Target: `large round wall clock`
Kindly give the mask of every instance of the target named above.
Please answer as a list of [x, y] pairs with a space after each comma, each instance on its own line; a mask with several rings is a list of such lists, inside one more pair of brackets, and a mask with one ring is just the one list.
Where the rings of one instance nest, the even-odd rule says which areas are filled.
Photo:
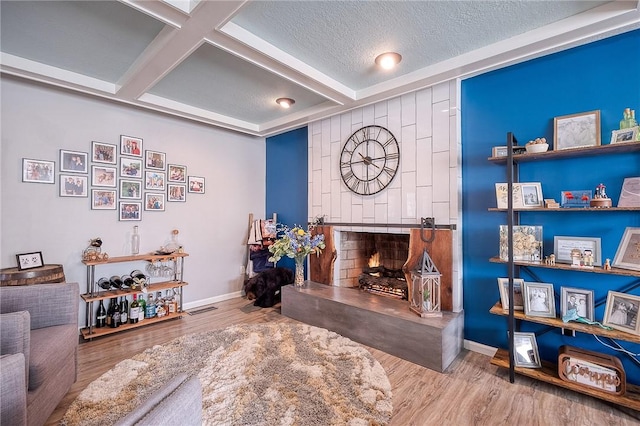
[[352, 134], [347, 140], [342, 150], [340, 158], [340, 172], [343, 181], [352, 192], [362, 195], [370, 195], [378, 193], [388, 186], [396, 175], [399, 165], [400, 158], [399, 145], [393, 134], [385, 128], [377, 125], [363, 127]]

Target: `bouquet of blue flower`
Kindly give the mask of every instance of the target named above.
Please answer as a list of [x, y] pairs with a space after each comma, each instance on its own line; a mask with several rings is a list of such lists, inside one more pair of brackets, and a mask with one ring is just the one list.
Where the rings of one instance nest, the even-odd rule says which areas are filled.
[[268, 249], [272, 255], [269, 259], [270, 262], [276, 262], [285, 256], [292, 258], [301, 263], [307, 255], [312, 254], [318, 255], [325, 248], [324, 235], [322, 234], [311, 235], [311, 228], [306, 230], [297, 225], [291, 229], [285, 225], [279, 224], [277, 226], [279, 237]]

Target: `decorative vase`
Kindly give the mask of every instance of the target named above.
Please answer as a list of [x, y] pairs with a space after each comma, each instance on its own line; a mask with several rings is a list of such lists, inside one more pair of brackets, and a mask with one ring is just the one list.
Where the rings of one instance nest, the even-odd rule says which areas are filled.
[[299, 258], [297, 256], [295, 259], [295, 278], [294, 283], [295, 287], [302, 287], [304, 284], [304, 257]]

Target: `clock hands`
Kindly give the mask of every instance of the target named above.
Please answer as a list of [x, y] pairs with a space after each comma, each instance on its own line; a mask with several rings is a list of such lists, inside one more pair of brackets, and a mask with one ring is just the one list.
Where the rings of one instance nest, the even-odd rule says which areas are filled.
[[378, 160], [382, 158], [376, 158], [372, 159], [372, 158], [368, 156], [366, 157], [359, 153], [359, 155], [366, 166], [372, 165], [377, 168], [380, 169], [380, 167], [374, 163], [373, 162], [374, 160]]

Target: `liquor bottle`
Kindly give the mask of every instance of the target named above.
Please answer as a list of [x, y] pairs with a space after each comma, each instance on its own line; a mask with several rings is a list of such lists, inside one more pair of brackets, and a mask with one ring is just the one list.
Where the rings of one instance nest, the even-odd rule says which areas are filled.
[[138, 321], [140, 322], [144, 320], [146, 312], [146, 302], [143, 296], [141, 294], [139, 298], [138, 297], [139, 308]]
[[156, 313], [156, 306], [154, 300], [153, 293], [149, 293], [148, 296], [145, 311], [145, 319], [151, 318], [155, 317]]
[[96, 327], [98, 328], [105, 327], [106, 323], [107, 313], [103, 303], [103, 300], [101, 298], [98, 308], [96, 316]]
[[110, 286], [116, 289], [122, 289], [123, 285], [123, 282], [121, 278], [117, 275], [113, 275], [110, 279]]
[[175, 297], [175, 293], [173, 289], [169, 289], [168, 291], [167, 289], [169, 303], [168, 306], [168, 313], [172, 314], [177, 312], [177, 303]]
[[160, 291], [159, 290], [156, 294], [156, 316], [160, 318], [165, 316], [166, 314], [166, 310], [164, 306], [164, 300], [162, 299], [162, 295]]
[[138, 232], [138, 225], [134, 226], [133, 233], [131, 239], [131, 247], [132, 255], [136, 255], [139, 254], [140, 240], [140, 236]]
[[128, 318], [129, 312], [129, 306], [126, 296], [124, 296], [121, 301], [120, 304], [120, 323], [123, 324], [127, 324], [128, 322], [129, 316]]
[[116, 328], [120, 326], [120, 317], [121, 319], [120, 309], [116, 298], [111, 299], [114, 301], [113, 306], [112, 315], [111, 326], [112, 328]]
[[106, 326], [111, 327], [113, 327], [112, 323], [113, 321], [113, 299], [110, 299], [110, 302], [107, 310], [106, 321]]
[[129, 322], [132, 324], [137, 323], [139, 320], [139, 316], [140, 306], [137, 300], [137, 294], [133, 294], [133, 300], [131, 304], [130, 303], [129, 314]]
[[630, 113], [628, 124], [628, 128], [636, 127], [638, 124], [635, 117], [635, 110], [631, 110]]

